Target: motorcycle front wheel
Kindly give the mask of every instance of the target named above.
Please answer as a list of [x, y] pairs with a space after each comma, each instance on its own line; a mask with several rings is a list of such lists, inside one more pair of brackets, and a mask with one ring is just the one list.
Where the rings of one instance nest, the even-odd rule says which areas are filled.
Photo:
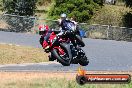
[[87, 57], [85, 56], [82, 58], [81, 59], [79, 62], [79, 64], [83, 66], [87, 66], [89, 63], [89, 61]]
[[86, 55], [84, 51], [81, 49], [80, 48], [81, 53], [79, 53], [83, 55], [80, 57], [79, 64], [83, 66], [87, 66], [89, 64], [89, 60]]
[[51, 53], [54, 57], [55, 58], [56, 58], [58, 62], [62, 64], [64, 66], [70, 66], [71, 61], [66, 53], [63, 54], [63, 55], [59, 53], [60, 52], [56, 49], [53, 49], [51, 52]]

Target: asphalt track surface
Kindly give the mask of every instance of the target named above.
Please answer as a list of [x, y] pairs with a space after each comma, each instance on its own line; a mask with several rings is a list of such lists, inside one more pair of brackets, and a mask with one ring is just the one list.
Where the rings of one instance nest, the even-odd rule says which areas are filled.
[[[90, 62], [88, 66], [82, 67], [87, 70], [100, 71], [104, 70], [111, 71], [132, 71], [132, 42], [120, 41], [109, 40], [93, 39], [89, 39], [85, 38], [83, 39], [86, 45], [84, 48], [83, 48], [86, 53], [87, 57], [88, 57]], [[4, 65], [0, 65], [0, 71], [76, 71], [79, 66], [80, 65], [74, 65], [74, 64], [65, 67], [55, 61], [53, 62], [47, 62], [37, 63], [27, 64], [29, 63], [24, 64], [20, 64]], [[40, 36], [38, 35], [28, 34], [18, 33], [8, 32], [4, 32], [0, 31], [0, 43], [4, 43], [21, 45], [30, 46], [34, 47], [41, 48], [41, 47], [38, 41], [39, 41]]]

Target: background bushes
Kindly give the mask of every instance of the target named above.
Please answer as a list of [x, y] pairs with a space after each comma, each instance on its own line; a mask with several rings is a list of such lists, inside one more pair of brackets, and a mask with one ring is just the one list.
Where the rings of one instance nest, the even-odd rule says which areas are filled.
[[13, 14], [23, 16], [31, 16], [35, 14], [36, 4], [37, 0], [3, 0], [4, 11], [6, 11], [6, 13], [11, 14]]
[[103, 4], [99, 4], [101, 0], [97, 1], [99, 0], [96, 1], [96, 0], [95, 1], [91, 0], [54, 0], [55, 4], [53, 8], [49, 11], [49, 16], [53, 18], [53, 19], [60, 16], [60, 14], [65, 13], [67, 14], [69, 18], [72, 17], [73, 17], [79, 22], [88, 22], [88, 21], [92, 16], [95, 12], [97, 10], [101, 7], [99, 6]]

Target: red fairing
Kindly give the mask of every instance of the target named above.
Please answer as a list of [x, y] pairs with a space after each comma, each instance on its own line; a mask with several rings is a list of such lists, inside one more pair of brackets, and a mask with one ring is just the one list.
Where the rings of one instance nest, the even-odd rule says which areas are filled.
[[[55, 45], [54, 47], [51, 46], [54, 46], [52, 45], [54, 40], [55, 37], [56, 39], [56, 35], [53, 31], [50, 35], [49, 41], [51, 42], [49, 43], [48, 43], [45, 41], [43, 41], [43, 48], [46, 48], [47, 46], [51, 47], [53, 47], [51, 49], [51, 50], [56, 49], [58, 50], [60, 55], [64, 55], [65, 54], [64, 50], [60, 47]], [[60, 38], [59, 42], [65, 41], [64, 40]]]
[[43, 48], [47, 47], [48, 45], [48, 44], [45, 40], [43, 43]]
[[[46, 41], [43, 41], [43, 48], [48, 47], [46, 46], [50, 45], [51, 48], [53, 40], [56, 36], [56, 35], [53, 31], [50, 35], [49, 41], [50, 39], [50, 43], [49, 45]], [[43, 35], [44, 36], [46, 36], [47, 33]]]

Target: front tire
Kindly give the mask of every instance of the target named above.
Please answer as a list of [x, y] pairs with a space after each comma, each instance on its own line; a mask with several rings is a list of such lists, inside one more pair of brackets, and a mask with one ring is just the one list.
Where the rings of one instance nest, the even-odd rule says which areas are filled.
[[87, 66], [89, 63], [89, 61], [87, 57], [85, 56], [82, 58], [81, 59], [79, 62], [79, 64], [83, 66]]
[[79, 64], [83, 66], [87, 66], [89, 63], [89, 61], [85, 53], [82, 49], [79, 50], [81, 51], [80, 55], [84, 55], [80, 57]]
[[59, 62], [60, 63], [64, 66], [70, 66], [70, 62], [72, 61], [70, 61], [68, 56], [66, 57], [65, 58], [60, 55], [59, 54], [57, 50], [58, 49], [55, 49], [51, 52], [52, 54]]

